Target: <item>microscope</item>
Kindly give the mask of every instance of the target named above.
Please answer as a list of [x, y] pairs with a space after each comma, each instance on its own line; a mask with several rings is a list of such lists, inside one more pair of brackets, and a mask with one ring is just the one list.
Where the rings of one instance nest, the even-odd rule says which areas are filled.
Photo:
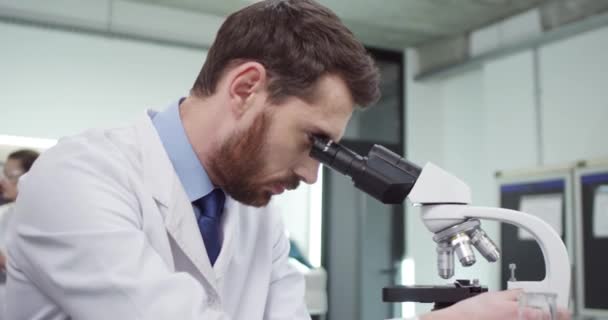
[[[543, 254], [546, 268], [545, 278], [540, 281], [516, 281], [512, 266], [512, 275], [507, 284], [509, 289], [522, 288], [524, 292], [557, 294], [557, 307], [568, 308], [571, 273], [567, 250], [560, 237], [551, 226], [536, 216], [518, 211], [500, 208], [471, 206], [471, 190], [461, 180], [430, 162], [421, 168], [382, 146], [374, 145], [366, 157], [361, 156], [349, 149], [324, 137], [314, 136], [310, 138], [313, 145], [310, 156], [332, 169], [352, 178], [355, 187], [386, 204], [400, 204], [407, 198], [416, 206], [421, 206], [421, 217], [426, 227], [434, 234], [433, 239], [436, 243], [438, 275], [445, 280], [453, 277], [455, 268], [454, 261], [456, 256], [463, 267], [472, 266], [476, 261], [475, 253], [473, 247], [489, 262], [496, 262], [500, 257], [500, 250], [481, 228], [481, 220], [486, 219], [512, 224], [529, 232], [539, 244]], [[384, 288], [383, 297], [384, 302], [434, 302], [436, 310], [445, 307], [488, 290], [476, 281], [457, 280], [452, 286], [399, 286]]]

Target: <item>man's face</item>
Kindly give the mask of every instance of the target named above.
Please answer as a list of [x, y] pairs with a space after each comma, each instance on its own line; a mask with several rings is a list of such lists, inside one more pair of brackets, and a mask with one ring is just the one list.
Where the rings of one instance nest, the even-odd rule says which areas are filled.
[[279, 105], [268, 105], [257, 114], [249, 127], [234, 134], [224, 141], [217, 154], [211, 161], [212, 170], [218, 174], [223, 183], [222, 187], [231, 197], [245, 204], [259, 207], [267, 205], [273, 195], [297, 188], [300, 181], [311, 184], [316, 181], [320, 164], [309, 156], [311, 146], [310, 135], [323, 135], [337, 141], [341, 138], [353, 111], [353, 103], [345, 83], [338, 76], [325, 76], [319, 80], [315, 97], [310, 103], [294, 97], [289, 98]]
[[4, 166], [3, 172], [0, 175], [0, 191], [3, 199], [13, 201], [17, 198], [17, 184], [18, 180], [24, 172], [22, 168], [19, 160], [13, 159], [8, 159]]

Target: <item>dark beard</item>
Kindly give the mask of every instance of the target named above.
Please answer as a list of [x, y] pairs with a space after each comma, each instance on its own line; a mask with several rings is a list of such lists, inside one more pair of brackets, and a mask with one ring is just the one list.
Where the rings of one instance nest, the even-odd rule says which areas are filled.
[[[264, 185], [255, 182], [256, 178], [265, 168], [264, 151], [264, 147], [268, 132], [270, 116], [265, 112], [263, 112], [255, 118], [249, 130], [236, 133], [227, 139], [221, 146], [216, 156], [211, 159], [210, 164], [211, 169], [219, 180], [220, 187], [229, 195], [234, 199], [244, 204], [256, 207], [262, 207], [267, 205], [271, 199], [272, 193], [263, 189]], [[293, 176], [279, 181], [289, 189], [295, 189], [299, 184], [299, 178]]]

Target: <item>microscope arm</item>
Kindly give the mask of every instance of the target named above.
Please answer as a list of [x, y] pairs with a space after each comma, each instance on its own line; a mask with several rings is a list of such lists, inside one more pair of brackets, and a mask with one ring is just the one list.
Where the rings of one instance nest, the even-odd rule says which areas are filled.
[[424, 205], [422, 209], [422, 218], [427, 227], [431, 226], [437, 222], [453, 221], [455, 219], [467, 220], [472, 218], [492, 220], [512, 224], [531, 233], [539, 245], [543, 254], [546, 270], [545, 278], [540, 281], [508, 282], [508, 288], [521, 288], [528, 292], [552, 292], [557, 293], [557, 304], [562, 307], [567, 308], [568, 304], [571, 277], [570, 264], [566, 248], [561, 238], [549, 224], [537, 217], [532, 215], [513, 210], [490, 207], [480, 207], [464, 205]]

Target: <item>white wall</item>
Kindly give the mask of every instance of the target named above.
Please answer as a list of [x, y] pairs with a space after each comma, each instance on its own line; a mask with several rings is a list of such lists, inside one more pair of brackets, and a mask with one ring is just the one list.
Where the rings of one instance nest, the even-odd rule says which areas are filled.
[[0, 133], [21, 136], [55, 138], [76, 133], [86, 128], [102, 126], [113, 126], [131, 121], [147, 108], [162, 108], [170, 102], [187, 93], [200, 69], [207, 53], [202, 50], [196, 50], [82, 34], [0, 23], [0, 38], [3, 42], [0, 55]]
[[307, 185], [302, 184], [299, 188], [295, 190], [286, 192], [279, 196], [273, 197], [273, 203], [282, 214], [286, 228], [291, 239], [294, 240], [304, 255], [308, 257], [310, 232], [309, 215], [311, 208], [310, 200], [311, 196], [311, 188]]
[[[407, 78], [407, 153], [409, 158], [419, 163], [431, 161], [458, 175], [472, 187], [474, 204], [498, 206], [496, 181], [494, 177], [495, 171], [567, 163], [575, 160], [608, 157], [608, 91], [605, 84], [608, 80], [608, 27], [540, 47], [536, 53], [532, 48], [512, 55], [485, 62], [481, 67], [445, 78], [421, 82], [413, 82], [413, 73], [409, 71]], [[429, 233], [420, 221], [418, 210], [410, 208], [407, 214], [407, 241], [408, 255], [415, 260], [416, 284], [434, 284], [442, 282], [436, 274], [435, 245]], [[478, 278], [492, 289], [499, 287], [499, 265], [486, 263], [478, 254], [478, 263], [468, 271], [457, 264], [456, 276], [466, 278]], [[498, 224], [483, 222], [484, 228], [494, 240], [498, 240]], [[416, 70], [416, 57], [413, 51], [407, 50], [408, 71]], [[429, 309], [418, 305], [417, 313]]]
[[540, 60], [540, 74], [542, 86], [542, 131], [543, 157], [547, 164], [568, 162], [583, 159], [608, 156], [608, 26], [559, 42], [545, 46], [539, 50]]
[[321, 266], [321, 244], [322, 222], [322, 170], [319, 170], [319, 177], [316, 183], [312, 185], [302, 183], [298, 189], [286, 192], [279, 196], [274, 196], [272, 205], [281, 212], [285, 226], [290, 237], [298, 246], [305, 258], [315, 267]]
[[[484, 89], [482, 96], [484, 103], [485, 116], [483, 123], [485, 127], [486, 145], [485, 156], [492, 171], [530, 167], [537, 164], [539, 157], [537, 109], [535, 99], [534, 60], [533, 51], [525, 51], [520, 53], [487, 62], [483, 67]], [[495, 203], [496, 199], [492, 197], [490, 200]]]

